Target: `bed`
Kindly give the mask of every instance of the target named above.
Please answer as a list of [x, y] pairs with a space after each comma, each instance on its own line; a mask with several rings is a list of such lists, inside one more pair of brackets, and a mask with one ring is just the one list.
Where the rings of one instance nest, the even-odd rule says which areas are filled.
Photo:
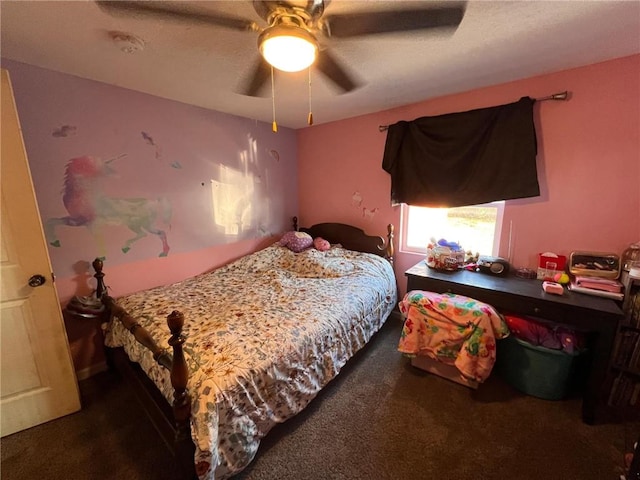
[[[384, 323], [397, 303], [397, 288], [393, 267], [393, 226], [389, 225], [386, 238], [366, 235], [361, 229], [344, 224], [324, 223], [300, 230], [314, 237], [322, 237], [332, 244], [328, 251], [311, 248], [297, 254], [277, 243], [213, 271], [183, 281], [114, 299], [105, 294], [101, 262], [94, 262], [99, 292], [111, 315], [103, 327], [110, 365], [121, 371], [135, 387], [138, 396], [161, 436], [174, 453], [185, 477], [215, 480], [227, 478], [242, 471], [254, 458], [261, 440], [272, 427], [296, 415], [337, 375], [348, 360], [369, 341]], [[168, 341], [171, 352], [161, 346], [168, 335], [167, 324], [171, 334]]]

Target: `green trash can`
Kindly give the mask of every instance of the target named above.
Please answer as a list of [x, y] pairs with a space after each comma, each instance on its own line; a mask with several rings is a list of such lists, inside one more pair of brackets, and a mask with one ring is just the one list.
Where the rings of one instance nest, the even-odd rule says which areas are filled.
[[498, 341], [496, 359], [497, 372], [508, 384], [523, 393], [540, 398], [550, 400], [558, 400], [566, 398], [568, 394], [584, 386], [584, 381], [586, 377], [586, 351], [568, 353], [562, 350], [556, 350], [534, 345], [510, 335], [506, 338]]

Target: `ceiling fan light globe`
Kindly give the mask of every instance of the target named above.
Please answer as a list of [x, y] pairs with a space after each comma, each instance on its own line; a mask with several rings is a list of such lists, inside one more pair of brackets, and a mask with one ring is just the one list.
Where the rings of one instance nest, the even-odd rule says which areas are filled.
[[316, 58], [318, 49], [316, 40], [309, 32], [301, 28], [292, 26], [279, 25], [267, 29], [260, 35], [259, 42], [260, 51], [265, 60], [276, 69], [288, 72], [295, 72], [303, 70], [307, 68], [313, 64]]

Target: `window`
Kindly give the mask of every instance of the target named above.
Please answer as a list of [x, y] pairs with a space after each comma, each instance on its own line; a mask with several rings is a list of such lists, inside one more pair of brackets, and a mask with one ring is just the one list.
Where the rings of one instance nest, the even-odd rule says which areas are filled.
[[410, 206], [403, 203], [401, 213], [401, 251], [417, 253], [426, 253], [426, 247], [432, 238], [436, 240], [443, 238], [449, 241], [454, 241], [459, 243], [466, 252], [470, 250], [474, 253], [497, 256], [500, 242], [500, 235], [504, 205], [504, 200], [487, 204], [452, 208], [431, 208]]

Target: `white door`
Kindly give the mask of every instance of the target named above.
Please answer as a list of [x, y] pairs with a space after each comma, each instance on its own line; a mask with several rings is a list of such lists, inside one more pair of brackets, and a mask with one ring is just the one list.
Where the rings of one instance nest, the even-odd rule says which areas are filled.
[[[80, 404], [78, 388], [59, 302], [52, 278], [52, 271], [32, 184], [30, 173], [8, 74], [4, 68], [1, 73], [1, 168], [0, 293], [0, 436], [4, 436], [79, 410]], [[33, 275], [42, 275], [44, 282], [41, 286], [29, 286]], [[31, 283], [37, 284], [37, 277]]]

